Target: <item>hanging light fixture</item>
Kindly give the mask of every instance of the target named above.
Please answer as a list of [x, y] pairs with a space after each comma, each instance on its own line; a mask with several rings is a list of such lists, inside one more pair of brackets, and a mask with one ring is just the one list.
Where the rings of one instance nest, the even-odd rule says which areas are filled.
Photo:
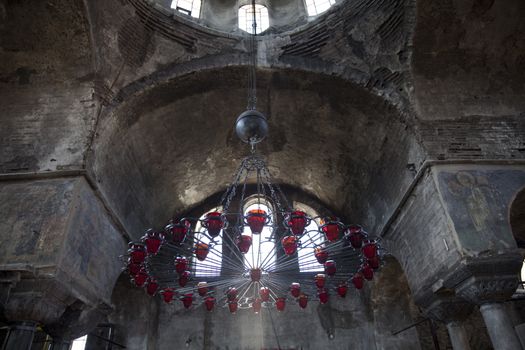
[[[317, 301], [322, 304], [338, 298], [330, 298], [331, 290], [341, 299], [346, 297], [349, 283], [359, 290], [364, 287], [365, 280], [370, 281], [381, 266], [386, 252], [380, 245], [378, 239], [373, 239], [358, 225], [346, 225], [336, 217], [311, 217], [303, 211], [290, 206], [282, 190], [272, 179], [264, 158], [256, 153], [256, 145], [265, 139], [268, 134], [268, 123], [266, 117], [256, 109], [256, 24], [255, 1], [252, 0], [253, 30], [250, 40], [249, 98], [247, 110], [238, 116], [235, 126], [237, 136], [244, 142], [250, 144], [251, 154], [241, 161], [232, 182], [222, 196], [217, 210], [209, 212], [202, 218], [184, 218], [172, 220], [163, 230], [148, 229], [139, 242], [130, 242], [128, 253], [123, 259], [127, 262], [125, 269], [135, 287], [145, 288], [147, 293], [152, 296], [158, 295], [168, 304], [178, 299], [187, 310], [202, 305], [210, 312], [217, 306], [228, 308], [231, 313], [236, 313], [238, 309], [251, 309], [258, 314], [262, 308], [274, 308], [285, 313], [287, 303], [296, 304], [301, 308], [306, 308], [309, 301]], [[247, 183], [252, 178], [256, 184], [256, 208], [243, 212]], [[301, 267], [310, 267], [316, 264], [321, 268], [314, 272], [301, 272]], [[209, 279], [198, 274], [212, 271], [218, 275]], [[265, 198], [274, 205], [274, 210], [268, 210], [271, 205], [264, 205]], [[270, 251], [263, 252], [261, 248], [268, 245], [272, 247]], [[314, 229], [310, 228], [312, 222], [318, 223]], [[251, 251], [252, 257], [251, 261], [246, 257]], [[237, 209], [232, 210], [232, 202]]]

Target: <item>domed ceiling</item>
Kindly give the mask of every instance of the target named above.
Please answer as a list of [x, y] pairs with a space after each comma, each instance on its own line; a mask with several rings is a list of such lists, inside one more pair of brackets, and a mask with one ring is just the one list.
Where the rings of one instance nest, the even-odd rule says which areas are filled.
[[[207, 27], [225, 32], [246, 35], [239, 27], [243, 28], [246, 14], [249, 22], [251, 14], [241, 12], [245, 6], [251, 7], [251, 1], [223, 0], [155, 0], [155, 4], [165, 12], [173, 14], [178, 19], [191, 21]], [[311, 21], [335, 4], [335, 0], [319, 1], [309, 1], [311, 8], [307, 9], [305, 0], [281, 0], [275, 1], [257, 0], [257, 7], [262, 7], [262, 14], [260, 8], [256, 9], [259, 30], [263, 25], [264, 34], [280, 32], [295, 29]], [[264, 24], [268, 22], [269, 16], [269, 27]]]

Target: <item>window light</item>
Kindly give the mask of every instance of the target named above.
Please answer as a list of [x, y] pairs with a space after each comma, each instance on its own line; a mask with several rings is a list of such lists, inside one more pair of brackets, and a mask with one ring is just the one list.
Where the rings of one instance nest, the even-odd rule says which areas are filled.
[[[253, 34], [253, 26], [252, 28], [253, 20], [253, 9], [252, 5], [244, 5], [239, 8], [238, 16], [239, 22], [239, 28], [244, 31]], [[257, 26], [256, 30], [256, 34], [263, 32], [269, 28], [269, 20], [268, 9], [264, 6], [259, 4], [255, 4], [255, 13]]]
[[[222, 239], [223, 233], [221, 229], [220, 234], [214, 238], [214, 242], [215, 248], [211, 250], [209, 254], [212, 259], [208, 259], [205, 261], [201, 261], [197, 259], [194, 259], [194, 276], [199, 277], [213, 277], [220, 276], [221, 271], [222, 251]], [[195, 236], [194, 238], [195, 242], [199, 242], [204, 243], [210, 245], [210, 240], [206, 235], [199, 233], [205, 230], [200, 223], [205, 219], [206, 215], [207, 214], [203, 214], [200, 218], [196, 225], [195, 230]], [[213, 212], [218, 210], [221, 208], [217, 208], [210, 210]]]
[[171, 4], [171, 8], [177, 10], [177, 11], [193, 17], [195, 18], [199, 18], [200, 16], [201, 0], [173, 0]]
[[[324, 271], [324, 266], [321, 264], [312, 256], [311, 251], [317, 246], [321, 245], [324, 240], [323, 235], [319, 233], [319, 218], [313, 219], [305, 229], [305, 234], [301, 236], [300, 243], [302, 248], [309, 248], [307, 249], [302, 249], [298, 250], [298, 260], [304, 262], [299, 267], [300, 272], [320, 272]], [[301, 203], [294, 202], [294, 206], [306, 212], [310, 217], [314, 218], [318, 216], [318, 215], [312, 208]]]
[[[270, 270], [275, 268], [275, 242], [267, 240], [272, 234], [272, 233], [269, 227], [265, 226], [260, 234], [251, 234], [250, 229], [246, 228], [243, 234], [252, 236], [252, 242], [251, 246], [246, 254], [244, 254], [244, 264], [247, 269], [255, 266], [260, 266], [264, 261], [264, 266], [267, 266]], [[258, 201], [256, 200], [248, 202], [244, 209], [244, 215], [247, 215], [248, 212], [255, 209], [259, 210], [263, 210], [272, 218], [273, 212], [269, 205], [263, 200]]]
[[335, 4], [335, 0], [305, 0], [305, 3], [307, 11], [309, 16], [315, 16], [320, 14], [328, 10], [331, 6]]
[[74, 340], [73, 341], [71, 346], [71, 350], [84, 350], [86, 346], [87, 339], [87, 335], [85, 335], [81, 337]]

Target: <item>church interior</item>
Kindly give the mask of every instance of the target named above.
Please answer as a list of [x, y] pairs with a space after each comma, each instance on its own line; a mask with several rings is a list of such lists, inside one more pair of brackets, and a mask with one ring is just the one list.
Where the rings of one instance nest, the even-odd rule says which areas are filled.
[[153, 350], [176, 349], [251, 350], [347, 349], [358, 350], [525, 350], [525, 288], [521, 272], [525, 251], [525, 1], [513, 0], [0, 0], [0, 345], [2, 350]]

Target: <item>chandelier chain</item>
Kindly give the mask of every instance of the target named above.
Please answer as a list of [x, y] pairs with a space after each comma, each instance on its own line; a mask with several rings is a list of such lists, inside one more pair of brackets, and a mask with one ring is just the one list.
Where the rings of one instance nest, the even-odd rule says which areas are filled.
[[257, 24], [256, 19], [255, 0], [252, 0], [252, 29], [253, 33], [250, 37], [250, 66], [249, 83], [250, 89], [248, 101], [248, 105], [247, 109], [251, 110], [255, 110], [257, 101], [256, 90], [256, 77], [257, 55], [257, 47], [255, 37], [257, 34]]
[[234, 177], [233, 181], [221, 198], [220, 202], [220, 205], [223, 205], [223, 210], [224, 212], [228, 212], [229, 207], [233, 198], [234, 198], [236, 193], [236, 189], [239, 183], [239, 181], [242, 175], [242, 173], [246, 166], [246, 162], [247, 158], [246, 158], [242, 160], [240, 165]]

